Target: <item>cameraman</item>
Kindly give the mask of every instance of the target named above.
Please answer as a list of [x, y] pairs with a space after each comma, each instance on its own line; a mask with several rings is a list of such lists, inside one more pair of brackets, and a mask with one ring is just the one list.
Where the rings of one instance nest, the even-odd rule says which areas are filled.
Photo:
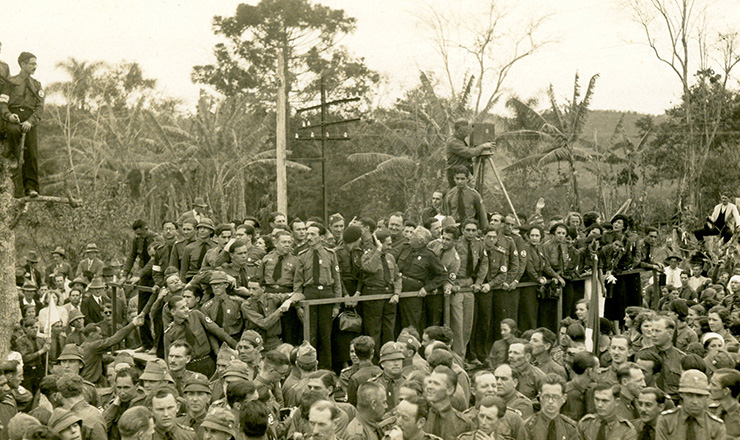
[[455, 166], [464, 166], [469, 170], [471, 175], [473, 175], [473, 158], [478, 157], [484, 150], [494, 147], [494, 143], [489, 142], [473, 147], [468, 145], [467, 139], [472, 132], [473, 127], [467, 120], [461, 119], [454, 122], [454, 133], [447, 142], [446, 147], [447, 160], [446, 169], [448, 184], [450, 188], [455, 186], [453, 170]]

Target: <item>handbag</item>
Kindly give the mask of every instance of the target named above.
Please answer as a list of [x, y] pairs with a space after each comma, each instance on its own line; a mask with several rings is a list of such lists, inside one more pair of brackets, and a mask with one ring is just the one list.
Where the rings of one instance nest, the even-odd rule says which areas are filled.
[[558, 283], [553, 280], [553, 281], [543, 284], [538, 287], [537, 294], [537, 299], [559, 299], [562, 294], [562, 286]]
[[357, 312], [354, 308], [347, 308], [338, 315], [339, 322], [338, 326], [340, 331], [349, 332], [360, 333], [362, 330], [362, 318]]

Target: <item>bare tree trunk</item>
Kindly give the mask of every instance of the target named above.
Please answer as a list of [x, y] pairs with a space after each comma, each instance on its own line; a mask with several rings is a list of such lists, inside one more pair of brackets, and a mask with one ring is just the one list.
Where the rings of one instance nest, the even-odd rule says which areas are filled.
[[580, 199], [576, 174], [575, 163], [571, 161], [569, 163], [571, 175], [570, 177], [572, 186], [573, 196], [572, 209], [577, 212], [580, 212]]
[[3, 270], [0, 279], [0, 359], [6, 359], [10, 351], [11, 337], [13, 333], [14, 323], [18, 322], [21, 317], [15, 280], [16, 253], [15, 248], [15, 235], [11, 225], [15, 205], [14, 200], [14, 188], [11, 176], [11, 172], [6, 161], [0, 161], [0, 216], [3, 220], [0, 224], [0, 266]]

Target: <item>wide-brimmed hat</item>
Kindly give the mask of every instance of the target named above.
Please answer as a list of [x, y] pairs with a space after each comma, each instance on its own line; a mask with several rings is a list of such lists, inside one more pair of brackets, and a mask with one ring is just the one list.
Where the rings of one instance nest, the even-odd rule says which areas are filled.
[[102, 289], [106, 288], [106, 285], [102, 278], [98, 277], [94, 277], [90, 284], [86, 287], [89, 289]]
[[667, 257], [666, 256], [665, 262], [670, 262], [670, 260], [674, 259], [679, 262], [682, 261], [682, 257], [679, 256], [675, 254], [672, 254]]
[[28, 279], [26, 279], [23, 284], [21, 288], [22, 290], [35, 291], [38, 289], [36, 283]]
[[62, 408], [55, 408], [53, 411], [48, 423], [48, 427], [52, 430], [59, 434], [63, 431], [76, 423], [80, 423], [83, 421], [80, 417], [66, 409]]
[[70, 286], [71, 286], [75, 284], [80, 284], [85, 288], [87, 287], [88, 283], [86, 279], [84, 277], [80, 276], [81, 277], [77, 277], [71, 281]]
[[211, 231], [215, 231], [215, 227], [212, 220], [209, 218], [202, 218], [198, 224], [197, 224], [196, 228], [200, 228], [203, 227], [213, 230]]
[[154, 359], [147, 361], [144, 371], [140, 377], [141, 380], [161, 381], [166, 380], [174, 383], [174, 381], [167, 371], [166, 365], [162, 359]]
[[34, 251], [29, 251], [27, 256], [26, 259], [29, 262], [37, 263], [39, 260], [39, 258], [36, 252]]
[[71, 323], [78, 319], [83, 318], [84, 320], [84, 314], [78, 309], [73, 309], [69, 314], [68, 322]]
[[62, 256], [63, 258], [66, 254], [65, 249], [59, 246], [52, 251], [52, 254], [56, 254]]
[[67, 360], [76, 360], [84, 363], [84, 359], [82, 351], [80, 347], [75, 344], [65, 344], [61, 354], [57, 358], [58, 361]]
[[196, 197], [192, 205], [194, 206], [206, 208], [208, 206], [205, 202], [203, 197]]

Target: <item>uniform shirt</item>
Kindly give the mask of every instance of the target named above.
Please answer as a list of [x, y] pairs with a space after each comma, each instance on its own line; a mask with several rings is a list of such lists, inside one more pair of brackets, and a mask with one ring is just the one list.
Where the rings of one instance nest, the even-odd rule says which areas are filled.
[[504, 398], [501, 396], [506, 403], [507, 411], [510, 410], [514, 412], [524, 419], [528, 418], [534, 413], [533, 408], [532, 401], [519, 391], [516, 391], [507, 398]]
[[280, 305], [292, 295], [289, 293], [282, 294], [272, 293], [265, 293], [259, 296], [252, 296], [242, 304], [241, 311], [246, 320], [246, 329], [252, 329], [258, 331], [265, 339], [279, 337], [282, 331], [281, 322], [282, 313], [279, 309]]
[[408, 278], [416, 283], [421, 282], [427, 293], [431, 293], [436, 289], [442, 286], [447, 279], [447, 273], [439, 258], [429, 249], [426, 246], [415, 249], [407, 242], [400, 250], [396, 259], [401, 273], [404, 279]]
[[[402, 280], [398, 266], [394, 257], [390, 253], [378, 251], [376, 247], [365, 251], [362, 255], [360, 261], [360, 266], [362, 271], [363, 283], [363, 287], [376, 288], [388, 288], [392, 289], [394, 293], [401, 293], [402, 289]], [[384, 267], [388, 268], [388, 280], [384, 279], [386, 275]], [[385, 266], [383, 264], [383, 259], [385, 259]]]
[[218, 246], [215, 246], [207, 251], [202, 263], [201, 269], [213, 269], [221, 267], [224, 264], [228, 263], [230, 259], [229, 253], [225, 249]]
[[542, 244], [540, 248], [543, 254], [547, 260], [552, 270], [562, 276], [565, 273], [566, 269], [570, 262], [570, 254], [568, 251], [568, 243], [560, 243], [553, 238]]
[[[524, 427], [524, 420], [518, 413], [507, 408], [507, 410], [497, 424], [495, 428], [496, 439], [507, 440], [514, 439], [519, 440], [524, 439], [525, 434]], [[479, 410], [476, 406], [465, 411], [463, 414], [467, 416], [472, 422], [476, 429], [478, 428], [478, 414]]]
[[261, 272], [259, 277], [262, 283], [268, 286], [272, 286], [287, 287], [292, 289], [295, 269], [298, 262], [297, 257], [290, 253], [282, 256], [282, 267], [280, 275], [276, 281], [274, 274], [275, 268], [281, 256], [275, 249], [262, 258], [261, 263]]
[[246, 264], [247, 268], [247, 272], [250, 278], [258, 279], [262, 272], [262, 259], [265, 257], [266, 253], [262, 248], [255, 246], [251, 246], [247, 252], [247, 259]]
[[[442, 211], [445, 215], [453, 217], [457, 223], [461, 223], [465, 220], [471, 218], [477, 220], [481, 230], [487, 230], [488, 222], [485, 208], [483, 204], [481, 195], [474, 189], [466, 186], [462, 188], [456, 187], [449, 190], [445, 195], [442, 207]], [[465, 218], [460, 218], [458, 207], [458, 199], [462, 197], [465, 214]]]
[[511, 283], [514, 279], [515, 274], [519, 271], [519, 256], [515, 244], [512, 239], [501, 234], [499, 234], [496, 241], [492, 247], [487, 249], [489, 264], [487, 279], [488, 284], [492, 290], [499, 290], [504, 288], [502, 283]]
[[361, 292], [362, 288], [362, 279], [361, 258], [363, 254], [362, 250], [358, 248], [352, 250], [348, 249], [346, 245], [341, 245], [334, 250], [339, 265], [339, 269], [342, 282], [343, 297], [353, 295], [357, 292]]
[[210, 319], [198, 310], [192, 310], [186, 319], [181, 323], [173, 322], [164, 330], [164, 338], [165, 356], [167, 356], [169, 350], [169, 346], [175, 341], [182, 339], [188, 342], [192, 346], [191, 359], [197, 360], [209, 355], [212, 350], [215, 354], [220, 346], [220, 341], [226, 342], [232, 349], [236, 349], [236, 341], [221, 328]]
[[459, 285], [459, 281], [456, 274], [460, 271], [461, 263], [461, 259], [455, 247], [454, 246], [449, 249], [444, 249], [442, 245], [441, 239], [437, 239], [430, 242], [427, 247], [436, 255], [438, 256], [449, 277], [443, 285], [443, 287], [450, 286], [454, 287]]
[[548, 260], [542, 252], [541, 247], [529, 244], [520, 252], [520, 256], [523, 252], [526, 259], [526, 266], [523, 274], [522, 281], [539, 282], [540, 277], [547, 276], [545, 277], [553, 278], [557, 276], [557, 275], [550, 265]]
[[184, 369], [177, 373], [173, 372], [175, 371], [169, 370], [170, 374], [175, 383], [175, 387], [177, 390], [180, 396], [184, 396], [183, 388], [185, 384], [192, 376], [193, 378], [194, 373], [186, 369]]
[[367, 380], [369, 381], [381, 384], [385, 388], [388, 409], [395, 408], [399, 402], [399, 392], [401, 384], [406, 380], [401, 376], [395, 379], [390, 377], [383, 372]]
[[[606, 435], [606, 440], [636, 440], [636, 432], [632, 423], [626, 420], [616, 417], [607, 422]], [[587, 414], [578, 422], [577, 426], [578, 438], [581, 440], [595, 440], [601, 427], [602, 419], [593, 414]]]
[[[638, 440], [655, 440], [656, 438], [655, 425], [647, 425], [639, 419], [636, 419], [633, 423]], [[642, 437], [644, 431], [647, 437]], [[657, 423], [657, 420], [654, 420], [653, 423]], [[645, 430], [646, 426], [649, 426], [647, 430]]]
[[[323, 286], [327, 291], [324, 295], [331, 297], [340, 298], [342, 295], [342, 287], [337, 258], [334, 252], [322, 246], [312, 249], [307, 249], [298, 255], [294, 276], [293, 285], [294, 291], [298, 292], [302, 292], [305, 286]], [[319, 276], [319, 280], [313, 280], [313, 261], [315, 252], [318, 252], [318, 261], [320, 265]]]
[[[658, 419], [656, 426], [656, 440], [681, 440], [686, 439], [686, 432], [689, 414], [680, 406], [678, 408], [662, 412]], [[718, 440], [726, 438], [726, 431], [724, 423], [720, 418], [713, 415], [706, 410], [701, 416], [696, 419], [695, 426], [696, 440]]]
[[[203, 241], [197, 240], [187, 245], [184, 250], [180, 272], [181, 279], [185, 280], [194, 276], [200, 271], [202, 263], [200, 259], [201, 252], [205, 252], [217, 246], [210, 238]], [[205, 254], [202, 259], [205, 260]]]
[[70, 412], [82, 419], [82, 429], [89, 431], [89, 436], [86, 436], [86, 440], [108, 440], [106, 425], [105, 420], [100, 410], [92, 406], [83, 399], [70, 408]]
[[685, 354], [681, 351], [672, 346], [665, 350], [660, 350], [655, 345], [641, 350], [642, 351], [650, 351], [659, 356], [663, 363], [663, 367], [656, 379], [656, 386], [667, 393], [672, 396], [676, 396], [678, 392], [678, 385], [682, 371], [681, 366], [681, 360]]
[[[225, 293], [219, 297], [214, 297], [210, 299], [200, 307], [200, 311], [207, 317], [214, 321], [224, 330], [233, 337], [240, 335], [244, 328], [246, 315], [244, 313], [242, 307], [242, 303], [233, 299]], [[220, 308], [222, 316], [222, 323], [216, 322]]]
[[518, 391], [531, 400], [535, 399], [537, 397], [539, 382], [544, 378], [545, 374], [542, 370], [527, 363], [523, 367], [521, 371], [519, 371], [519, 377], [517, 387]]
[[568, 378], [566, 369], [561, 365], [555, 362], [552, 358], [548, 356], [547, 360], [542, 363], [538, 362], [536, 359], [532, 359], [531, 364], [535, 367], [539, 368], [545, 375], [553, 373], [561, 376], [566, 382]]
[[151, 440], [195, 440], [198, 438], [195, 432], [192, 428], [186, 427], [177, 423], [175, 423], [170, 431], [166, 432], [159, 428], [155, 426], [155, 429], [152, 435]]
[[248, 287], [247, 283], [251, 280], [253, 281], [259, 279], [256, 277], [250, 276], [250, 271], [249, 267], [245, 265], [240, 267], [233, 262], [223, 264], [220, 268], [228, 275], [234, 278], [236, 287], [242, 287], [246, 288]]
[[454, 409], [449, 403], [446, 407], [440, 410], [435, 408], [430, 405], [428, 417], [424, 426], [424, 431], [440, 437], [445, 440], [455, 440], [461, 434], [473, 430], [474, 426], [468, 417]]
[[528, 248], [529, 247], [525, 240], [520, 236], [516, 234], [511, 233], [506, 236], [512, 239], [516, 246], [517, 252], [519, 259], [519, 263], [518, 268], [516, 272], [512, 274], [512, 281], [514, 280], [519, 281], [526, 269], [527, 262]]
[[[122, 414], [131, 407], [140, 406], [145, 406], [146, 394], [143, 388], [137, 386], [136, 395], [130, 402], [123, 402], [119, 405], [114, 403], [115, 399], [112, 394], [106, 404], [107, 405], [103, 411], [103, 415], [108, 431], [108, 440], [119, 440], [121, 437], [117, 424]], [[113, 389], [110, 390], [113, 394]]]
[[[475, 238], [469, 241], [463, 237], [457, 240], [455, 245], [460, 261], [460, 267], [457, 272], [457, 279], [473, 278], [473, 284], [482, 284], [485, 280], [488, 270], [488, 255], [486, 251], [482, 240]], [[468, 259], [470, 253], [472, 256], [472, 262], [473, 273], [467, 274]]]
[[[524, 424], [527, 440], [549, 440], [549, 429], [551, 421], [540, 412], [538, 412], [526, 420]], [[561, 440], [577, 439], [577, 423], [573, 420], [566, 416], [559, 414], [553, 419], [556, 434], [554, 439]]]
[[31, 77], [26, 77], [19, 75], [8, 78], [6, 88], [8, 99], [0, 99], [0, 113], [6, 121], [13, 112], [12, 110], [20, 107], [32, 110], [31, 116], [26, 120], [35, 126], [41, 120], [44, 109], [44, 102], [45, 94], [40, 82]]
[[734, 440], [740, 438], [740, 403], [733, 401], [728, 408], [724, 408], [720, 403], [709, 404], [709, 412], [723, 420], [725, 427], [727, 438]]
[[135, 328], [134, 324], [130, 323], [116, 332], [113, 336], [93, 341], [87, 341], [82, 343], [81, 347], [83, 354], [84, 364], [80, 374], [82, 378], [91, 382], [96, 383], [100, 382], [103, 377], [103, 368], [102, 366], [103, 356], [113, 346], [123, 341], [128, 334]]
[[178, 272], [182, 269], [182, 261], [184, 257], [185, 249], [194, 240], [182, 239], [177, 241], [173, 244], [170, 255], [168, 267], [174, 267], [178, 269]]
[[[382, 369], [374, 364], [369, 360], [359, 361], [357, 366], [358, 368], [353, 372], [349, 376], [347, 384], [347, 401], [351, 404], [357, 406], [357, 390], [360, 385], [368, 381], [373, 377], [382, 376]], [[383, 384], [392, 382], [389, 380], [387, 381], [377, 381]], [[388, 393], [388, 397], [390, 397], [392, 393]]]
[[625, 393], [625, 388], [621, 387], [620, 394], [616, 401], [616, 405], [617, 417], [620, 418], [631, 421], [639, 418], [639, 413], [636, 406], [635, 402], [635, 398], [630, 396]]
[[565, 389], [565, 394], [567, 398], [565, 403], [561, 409], [561, 413], [569, 417], [574, 420], [580, 420], [586, 413], [594, 413], [595, 409], [593, 397], [593, 388], [590, 384], [584, 387], [574, 380], [567, 382]]
[[187, 428], [192, 429], [198, 439], [202, 439], [205, 430], [201, 425], [207, 415], [207, 411], [197, 418], [192, 417], [188, 414], [186, 414], [177, 418], [177, 423], [181, 426]]
[[344, 439], [347, 440], [381, 440], [384, 436], [383, 432], [379, 429], [378, 424], [370, 421], [363, 417], [361, 413], [358, 413], [356, 417], [350, 421], [347, 427]]

